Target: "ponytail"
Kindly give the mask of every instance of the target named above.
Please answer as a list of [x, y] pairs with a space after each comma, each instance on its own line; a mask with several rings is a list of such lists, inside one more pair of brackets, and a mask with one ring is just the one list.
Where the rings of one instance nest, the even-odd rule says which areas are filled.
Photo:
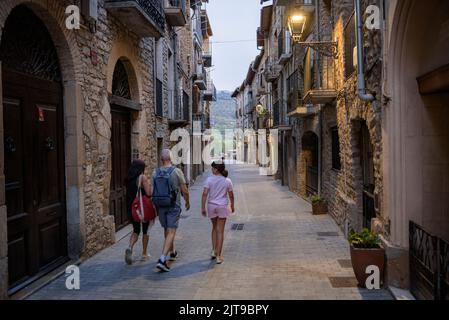
[[223, 163], [219, 163], [213, 162], [211, 166], [217, 170], [223, 177], [227, 178], [229, 174], [227, 170], [225, 168], [225, 164]]

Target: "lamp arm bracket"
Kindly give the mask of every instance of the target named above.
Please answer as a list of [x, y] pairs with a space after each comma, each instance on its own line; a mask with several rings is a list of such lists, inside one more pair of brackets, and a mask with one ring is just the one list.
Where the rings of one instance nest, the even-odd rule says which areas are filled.
[[329, 41], [310, 41], [306, 42], [298, 42], [299, 45], [302, 45], [311, 48], [325, 56], [336, 59], [338, 58], [337, 42]]

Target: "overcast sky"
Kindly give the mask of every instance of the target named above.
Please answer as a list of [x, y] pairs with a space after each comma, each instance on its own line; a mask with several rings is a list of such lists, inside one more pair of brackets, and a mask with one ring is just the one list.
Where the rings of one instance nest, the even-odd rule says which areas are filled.
[[[207, 9], [212, 28], [214, 34], [211, 39], [213, 60], [212, 77], [217, 90], [227, 90], [232, 91], [242, 83], [247, 72], [249, 65], [259, 53], [256, 46], [256, 30], [260, 23], [260, 11], [261, 7], [260, 0], [210, 0]], [[252, 40], [241, 42], [226, 42], [229, 41], [238, 41], [240, 40]]]

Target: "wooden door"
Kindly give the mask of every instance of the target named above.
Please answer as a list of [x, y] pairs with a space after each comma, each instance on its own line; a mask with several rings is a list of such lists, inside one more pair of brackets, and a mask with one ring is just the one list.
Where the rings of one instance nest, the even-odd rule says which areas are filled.
[[111, 111], [112, 115], [112, 167], [110, 198], [110, 213], [114, 216], [115, 220], [116, 230], [120, 229], [129, 224], [126, 203], [126, 188], [125, 181], [131, 162], [131, 136], [130, 113], [124, 109], [112, 105]]
[[3, 90], [5, 187], [7, 211], [8, 241], [9, 285], [15, 289], [31, 281], [41, 273], [51, 269], [63, 262], [67, 253], [65, 186], [63, 116], [61, 87], [59, 83], [39, 79], [5, 70], [3, 74]]

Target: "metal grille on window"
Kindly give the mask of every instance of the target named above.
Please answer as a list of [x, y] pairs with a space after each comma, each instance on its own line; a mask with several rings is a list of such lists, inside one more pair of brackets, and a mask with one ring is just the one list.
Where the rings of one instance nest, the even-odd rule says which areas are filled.
[[113, 76], [112, 93], [116, 96], [131, 100], [131, 95], [128, 75], [125, 67], [122, 61], [119, 60], [116, 65]]
[[3, 31], [3, 35], [0, 48], [0, 61], [5, 65], [14, 67], [14, 71], [30, 75], [41, 79], [59, 82], [61, 81], [60, 70], [58, 63], [57, 53], [51, 38], [46, 31], [45, 25], [27, 8], [23, 6], [15, 10], [7, 20]]

